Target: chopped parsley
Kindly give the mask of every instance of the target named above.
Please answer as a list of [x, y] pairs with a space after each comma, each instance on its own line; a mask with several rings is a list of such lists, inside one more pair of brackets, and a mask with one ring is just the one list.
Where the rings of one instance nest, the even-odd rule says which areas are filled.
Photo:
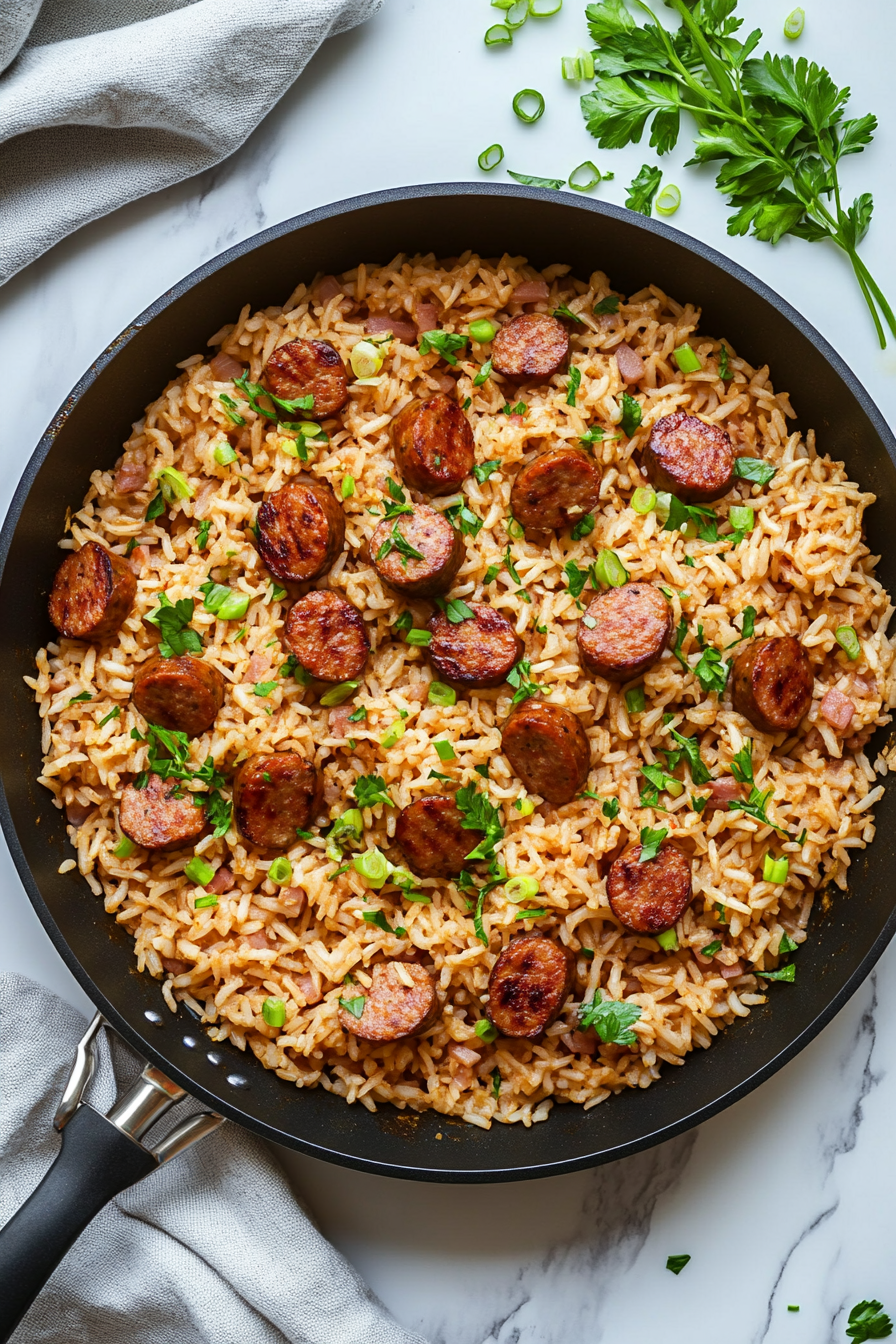
[[476, 785], [472, 783], [459, 789], [455, 796], [455, 802], [462, 815], [462, 828], [484, 832], [484, 839], [465, 857], [470, 861], [480, 860], [487, 861], [493, 860], [496, 846], [504, 837], [504, 828], [501, 822], [499, 810], [492, 804], [486, 793], [477, 791]]
[[795, 982], [796, 968], [795, 963], [791, 963], [777, 970], [769, 971], [756, 969], [754, 973], [758, 976], [765, 979], [783, 982]]
[[499, 1098], [501, 1089], [501, 1077], [500, 1070], [496, 1067], [492, 1074], [492, 1095], [496, 1100]]
[[655, 860], [668, 833], [668, 828], [651, 829], [650, 827], [643, 827], [640, 832], [640, 839], [641, 847], [638, 862], [643, 863]]
[[385, 782], [376, 773], [359, 777], [354, 786], [353, 795], [361, 808], [373, 807], [379, 804], [384, 803], [391, 806], [395, 806], [390, 797]]
[[763, 824], [771, 827], [782, 834], [786, 834], [783, 828], [770, 820], [766, 813], [767, 804], [773, 795], [772, 787], [763, 793], [755, 786], [752, 759], [753, 743], [752, 739], [747, 739], [744, 746], [733, 758], [731, 764], [731, 772], [739, 782], [750, 786], [750, 793], [746, 802], [739, 800], [729, 800], [728, 809], [734, 811], [743, 811]]
[[92, 692], [84, 691], [72, 697], [68, 700], [68, 706], [79, 702], [87, 702], [93, 699]]
[[631, 438], [635, 431], [640, 425], [642, 421], [642, 407], [637, 401], [627, 393], [622, 394], [622, 414], [620, 423], [627, 438]]
[[374, 925], [387, 933], [393, 932], [387, 921], [385, 914], [381, 909], [375, 911], [364, 911], [361, 916], [365, 922]]
[[[234, 379], [234, 386], [239, 388], [253, 411], [272, 421], [282, 419], [281, 412], [292, 415], [296, 411], [312, 411], [314, 404], [313, 394], [291, 400], [279, 398], [259, 384], [250, 382], [248, 378], [248, 369], [239, 377]], [[272, 412], [258, 403], [260, 397], [267, 397], [276, 409]]]
[[158, 517], [165, 512], [165, 499], [160, 489], [149, 504], [146, 511], [145, 517], [146, 521], [151, 521]]
[[475, 619], [476, 613], [470, 606], [460, 599], [452, 599], [436, 598], [437, 604], [451, 624], [459, 624], [466, 620]]
[[338, 1001], [340, 1006], [357, 1019], [361, 1019], [367, 1001], [365, 996], [358, 996], [351, 999], [347, 999], [340, 997]]
[[254, 695], [261, 698], [269, 696], [278, 683], [275, 680], [255, 684], [253, 690]]
[[674, 656], [678, 660], [685, 671], [690, 671], [690, 666], [681, 651], [683, 643], [688, 631], [688, 626], [686, 618], [682, 617], [679, 623], [676, 635], [676, 640], [673, 649]]
[[571, 366], [569, 373], [567, 388], [566, 404], [572, 407], [576, 405], [576, 396], [581, 384], [581, 369], [577, 366]]
[[450, 506], [444, 510], [444, 516], [464, 535], [469, 535], [475, 538], [482, 529], [484, 522], [463, 502]]
[[121, 710], [119, 706], [116, 706], [106, 714], [99, 722], [98, 727], [101, 727], [111, 720], [120, 718]]
[[715, 649], [711, 647], [705, 647], [700, 659], [692, 670], [699, 681], [704, 691], [709, 692], [714, 692], [719, 695], [723, 693], [730, 673], [731, 663], [723, 660], [721, 654]]
[[565, 304], [561, 304], [557, 308], [553, 310], [552, 315], [557, 318], [563, 318], [570, 320], [584, 326], [584, 320], [575, 313]]
[[619, 295], [611, 293], [594, 305], [592, 312], [596, 315], [609, 314], [617, 314], [621, 300]]
[[501, 409], [501, 413], [510, 416], [512, 415], [525, 416], [528, 410], [526, 403], [520, 401], [512, 406], [507, 402]]
[[518, 662], [507, 675], [507, 682], [516, 689], [511, 704], [516, 705], [540, 693], [546, 692], [547, 688], [532, 681], [529, 677], [531, 666], [530, 660], [524, 659]]
[[377, 552], [376, 558], [377, 562], [383, 560], [394, 548], [402, 558], [402, 562], [405, 569], [409, 559], [424, 560], [423, 554], [409, 543], [400, 531], [397, 520], [393, 525], [390, 535], [382, 544]]
[[734, 476], [763, 486], [769, 483], [777, 473], [777, 468], [763, 459], [741, 456], [734, 459]]
[[846, 1335], [860, 1344], [867, 1340], [885, 1338], [892, 1333], [893, 1328], [891, 1319], [884, 1311], [882, 1303], [875, 1300], [865, 1300], [853, 1307], [849, 1314]]
[[711, 957], [722, 948], [722, 944], [720, 940], [714, 940], [701, 949], [701, 955], [707, 957]]
[[680, 751], [676, 752], [666, 752], [671, 770], [682, 756], [687, 760], [693, 784], [698, 787], [711, 781], [712, 777], [708, 768], [702, 760], [698, 741], [696, 737], [686, 737], [670, 728], [671, 737], [679, 744]]
[[501, 460], [495, 459], [474, 465], [473, 474], [478, 483], [482, 484], [486, 482], [491, 475], [501, 467]]
[[601, 810], [604, 816], [611, 820], [616, 818], [620, 809], [620, 804], [618, 798], [610, 797], [603, 801]]
[[[652, 212], [653, 201], [659, 188], [662, 177], [662, 170], [654, 165], [644, 164], [630, 184], [625, 201], [626, 207], [649, 217]], [[583, 100], [583, 111], [586, 116], [586, 123], [591, 130], [591, 123], [587, 121], [588, 95]], [[622, 68], [629, 70], [630, 66], [626, 64]]]
[[692, 1258], [689, 1254], [668, 1255], [665, 1268], [677, 1276]]
[[577, 520], [571, 531], [571, 538], [576, 541], [583, 539], [588, 536], [593, 532], [595, 525], [595, 519], [593, 514], [587, 513]]
[[490, 378], [492, 371], [492, 366], [493, 362], [490, 357], [481, 367], [479, 371], [473, 378], [473, 386], [478, 387], [484, 384]]
[[578, 1010], [581, 1030], [587, 1030], [593, 1027], [602, 1043], [629, 1046], [637, 1044], [637, 1036], [631, 1029], [632, 1025], [642, 1017], [642, 1008], [635, 1004], [622, 1002], [603, 997], [601, 991], [597, 988], [593, 999], [580, 1005]]
[[146, 616], [146, 620], [157, 626], [163, 637], [158, 649], [162, 656], [168, 658], [182, 655], [188, 652], [201, 653], [203, 645], [199, 634], [190, 627], [195, 604], [193, 598], [183, 598], [172, 604], [164, 592], [158, 594], [159, 607], [154, 612]]
[[733, 377], [730, 369], [729, 352], [725, 345], [721, 344], [718, 356], [718, 375], [722, 381], [727, 382]]
[[456, 366], [458, 361], [453, 352], [461, 350], [468, 344], [468, 337], [439, 330], [433, 330], [421, 334], [419, 341], [419, 350], [422, 356], [434, 350], [450, 365]]
[[367, 716], [367, 706], [361, 705], [350, 715], [348, 717], [348, 722], [360, 722], [366, 720]]

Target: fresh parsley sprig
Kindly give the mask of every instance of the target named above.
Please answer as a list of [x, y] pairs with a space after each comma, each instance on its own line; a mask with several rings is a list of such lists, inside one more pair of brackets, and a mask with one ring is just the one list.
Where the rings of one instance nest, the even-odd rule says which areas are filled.
[[[650, 145], [663, 155], [679, 141], [681, 111], [689, 111], [699, 128], [692, 163], [722, 162], [715, 184], [735, 209], [728, 222], [729, 235], [749, 234], [774, 244], [788, 233], [810, 242], [830, 240], [846, 253], [872, 317], [882, 349], [887, 344], [883, 321], [896, 336], [896, 316], [856, 250], [870, 224], [874, 199], [864, 192], [847, 206], [843, 203], [838, 172], [841, 159], [864, 150], [878, 126], [874, 115], [843, 119], [850, 88], [838, 88], [827, 71], [809, 60], [769, 54], [749, 60], [763, 36], [756, 28], [742, 40], [736, 36], [744, 21], [735, 16], [736, 0], [666, 0], [682, 21], [678, 31], [668, 31], [642, 0], [633, 0], [644, 21], [641, 27], [621, 0], [607, 0], [587, 6], [598, 83], [581, 101], [586, 127], [604, 148], [620, 148], [638, 142], [650, 121]], [[637, 192], [635, 180], [630, 194], [630, 208], [640, 208], [650, 184], [645, 180]]]
[[547, 693], [548, 688], [535, 682], [530, 679], [531, 663], [527, 658], [518, 662], [507, 675], [507, 682], [516, 689], [511, 703], [515, 705], [521, 703], [527, 699], [541, 693]]
[[604, 999], [599, 988], [591, 1000], [580, 1005], [578, 1010], [580, 1027], [583, 1031], [593, 1027], [602, 1043], [629, 1046], [637, 1044], [637, 1036], [631, 1029], [632, 1025], [642, 1017], [642, 1008], [636, 1004]]
[[783, 835], [787, 832], [769, 818], [766, 811], [769, 801], [774, 796], [772, 787], [762, 793], [755, 784], [752, 760], [753, 740], [747, 739], [744, 746], [732, 758], [731, 771], [738, 782], [750, 786], [750, 793], [747, 800], [732, 800], [727, 804], [730, 811], [742, 811], [751, 816], [762, 824], [771, 827]]
[[202, 653], [202, 642], [200, 636], [190, 625], [194, 610], [194, 600], [190, 598], [180, 599], [173, 604], [164, 592], [158, 594], [159, 607], [144, 618], [158, 627], [163, 637], [158, 649], [162, 656], [168, 658], [182, 655], [188, 652]]

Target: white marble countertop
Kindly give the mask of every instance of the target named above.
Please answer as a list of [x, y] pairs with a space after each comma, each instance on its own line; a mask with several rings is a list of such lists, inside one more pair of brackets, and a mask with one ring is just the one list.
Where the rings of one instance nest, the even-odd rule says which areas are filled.
[[[811, 1047], [759, 1091], [696, 1131], [625, 1162], [568, 1177], [491, 1187], [436, 1187], [372, 1177], [283, 1152], [294, 1182], [334, 1242], [345, 1251], [400, 1320], [444, 1344], [566, 1344], [574, 1341], [735, 1340], [737, 1344], [843, 1344], [846, 1314], [853, 1303], [876, 1296], [896, 1311], [893, 1235], [896, 1171], [888, 1146], [896, 1094], [896, 949], [891, 948], [867, 983]], [[589, 157], [617, 175], [600, 193], [619, 204], [636, 169], [654, 155], [644, 145], [612, 153], [597, 151], [578, 114], [576, 89], [559, 81], [559, 57], [587, 44], [581, 0], [567, 0], [561, 16], [524, 28], [511, 50], [486, 51], [480, 35], [499, 15], [483, 0], [390, 0], [367, 27], [332, 41], [241, 151], [226, 165], [86, 228], [0, 290], [0, 366], [8, 374], [0, 440], [0, 507], [6, 508], [22, 468], [50, 417], [88, 364], [137, 313], [183, 275], [238, 240], [319, 204], [391, 185], [478, 178], [478, 151], [498, 139], [516, 169], [550, 177]], [[726, 210], [708, 171], [685, 170], [687, 135], [663, 166], [684, 193], [674, 224], [716, 246], [768, 282], [808, 317], [858, 373], [886, 416], [896, 422], [896, 342], [882, 354], [847, 264], [836, 251], [787, 239], [777, 247], [725, 235]], [[896, 7], [879, 0], [811, 0], [804, 35], [792, 52], [821, 61], [855, 90], [856, 115], [872, 109], [884, 123], [871, 150], [848, 161], [842, 172], [849, 188], [875, 190], [877, 219], [861, 251], [873, 274], [896, 302], [892, 241], [896, 115], [891, 54], [896, 46]], [[6, 916], [0, 968], [21, 970], [88, 1008], [31, 910], [2, 841], [0, 872]], [[741, 6], [776, 48], [790, 0], [750, 0]], [[519, 87], [537, 87], [548, 96], [548, 112], [534, 128], [516, 122], [509, 101]], [[678, 1278], [665, 1271], [666, 1255], [687, 1252], [693, 1259]]]

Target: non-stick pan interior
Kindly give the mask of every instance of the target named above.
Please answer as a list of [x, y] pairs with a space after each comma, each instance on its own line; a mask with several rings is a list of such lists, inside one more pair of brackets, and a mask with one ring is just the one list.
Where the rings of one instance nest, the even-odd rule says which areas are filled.
[[[631, 293], [651, 283], [702, 308], [701, 331], [725, 338], [755, 365], [769, 364], [775, 386], [790, 393], [801, 427], [817, 430], [820, 450], [845, 459], [852, 478], [880, 498], [868, 516], [869, 541], [883, 584], [896, 590], [896, 562], [886, 542], [887, 523], [896, 516], [895, 442], [863, 390], [819, 336], [777, 297], [721, 256], [667, 227], [611, 206], [532, 189], [463, 184], [402, 189], [335, 205], [276, 227], [205, 266], [157, 302], [116, 340], [67, 399], [28, 467], [1, 535], [0, 660], [6, 728], [0, 736], [1, 821], [26, 890], [61, 954], [90, 996], [132, 1043], [206, 1103], [276, 1141], [337, 1161], [395, 1175], [437, 1180], [496, 1180], [550, 1174], [615, 1158], [664, 1139], [729, 1104], [795, 1054], [845, 1002], [883, 950], [895, 925], [890, 885], [896, 805], [888, 794], [878, 805], [878, 838], [852, 865], [850, 890], [814, 916], [810, 941], [800, 950], [796, 984], [772, 986], [768, 1002], [649, 1089], [616, 1097], [586, 1113], [574, 1106], [555, 1106], [548, 1122], [532, 1127], [495, 1125], [487, 1132], [432, 1113], [418, 1116], [388, 1108], [373, 1114], [320, 1090], [300, 1092], [231, 1046], [213, 1046], [184, 1009], [176, 1018], [163, 1005], [158, 982], [136, 973], [130, 937], [111, 919], [78, 873], [58, 874], [58, 864], [71, 855], [62, 815], [36, 781], [41, 760], [39, 719], [22, 677], [32, 671], [33, 652], [51, 636], [45, 598], [58, 561], [66, 508], [80, 503], [92, 470], [111, 465], [144, 406], [176, 375], [176, 362], [206, 348], [207, 337], [250, 305], [281, 304], [299, 280], [420, 251], [455, 257], [471, 247], [484, 256], [523, 255], [539, 266], [565, 261], [579, 277], [603, 269], [615, 288]], [[47, 1023], [47, 1047], [53, 1049], [52, 1024]]]

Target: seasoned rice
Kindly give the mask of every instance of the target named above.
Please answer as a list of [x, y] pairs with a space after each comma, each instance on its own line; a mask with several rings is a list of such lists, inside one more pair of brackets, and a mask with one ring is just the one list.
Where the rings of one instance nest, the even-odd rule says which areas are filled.
[[[419, 303], [437, 305], [444, 329], [464, 332], [475, 318], [504, 320], [522, 309], [510, 296], [523, 280], [544, 278], [552, 291], [543, 311], [566, 304], [582, 319], [572, 332], [572, 359], [583, 372], [576, 406], [566, 405], [567, 375], [518, 391], [496, 377], [474, 388], [478, 362], [465, 351], [453, 375], [438, 355], [394, 339], [378, 386], [352, 386], [350, 402], [310, 470], [335, 485], [352, 475], [345, 550], [317, 586], [337, 589], [363, 612], [374, 650], [356, 697], [329, 712], [291, 676], [280, 676], [287, 606], [260, 561], [251, 533], [258, 502], [306, 467], [282, 449], [292, 441], [246, 406], [230, 382], [216, 380], [206, 354], [195, 354], [133, 428], [124, 460], [148, 465], [151, 482], [138, 494], [116, 494], [114, 470], [95, 470], [83, 505], [68, 519], [63, 551], [94, 540], [120, 555], [136, 539], [137, 601], [117, 637], [96, 646], [63, 638], [39, 651], [33, 687], [43, 722], [44, 784], [68, 813], [78, 868], [109, 914], [133, 934], [138, 968], [157, 978], [169, 1009], [186, 1003], [216, 1041], [228, 1039], [298, 1086], [321, 1086], [355, 1103], [435, 1110], [478, 1124], [546, 1119], [554, 1099], [592, 1106], [627, 1087], [645, 1087], [766, 997], [754, 972], [778, 966], [781, 938], [804, 941], [816, 892], [830, 882], [845, 891], [851, 855], [874, 837], [873, 805], [883, 790], [862, 746], [896, 701], [888, 623], [893, 609], [863, 539], [862, 516], [875, 497], [848, 479], [835, 442], [791, 433], [789, 399], [729, 348], [731, 381], [719, 377], [720, 341], [697, 333], [699, 312], [650, 286], [622, 302], [617, 314], [591, 315], [611, 289], [604, 273], [576, 281], [562, 264], [537, 272], [520, 257], [486, 261], [469, 253], [444, 265], [427, 255], [347, 272], [338, 293], [300, 285], [282, 308], [243, 313], [208, 343], [248, 364], [253, 381], [276, 346], [296, 337], [324, 337], [347, 359], [368, 313], [413, 316]], [[135, 669], [157, 649], [158, 633], [144, 622], [159, 598], [195, 597], [209, 573], [252, 597], [244, 622], [221, 621], [197, 603], [193, 624], [229, 689], [213, 729], [191, 744], [194, 767], [210, 756], [226, 775], [251, 752], [295, 749], [316, 762], [325, 780], [321, 822], [346, 810], [358, 776], [379, 772], [395, 805], [364, 810], [365, 840], [401, 861], [392, 839], [399, 807], [448, 787], [429, 772], [486, 787], [507, 828], [500, 859], [510, 873], [535, 875], [546, 916], [524, 924], [499, 886], [484, 901], [485, 948], [476, 936], [468, 901], [453, 881], [421, 881], [431, 905], [370, 889], [353, 867], [334, 879], [323, 839], [295, 840], [291, 894], [265, 876], [271, 860], [231, 832], [199, 841], [195, 852], [236, 878], [216, 908], [193, 909], [199, 890], [183, 874], [190, 852], [115, 854], [119, 792], [147, 763], [144, 722], [130, 701]], [[391, 628], [405, 608], [424, 626], [432, 605], [398, 599], [383, 588], [365, 552], [390, 473], [389, 421], [412, 397], [455, 387], [474, 428], [477, 460], [503, 463], [483, 484], [467, 479], [462, 498], [485, 525], [471, 538], [452, 595], [493, 603], [524, 638], [533, 678], [583, 720], [593, 751], [588, 796], [556, 809], [540, 802], [529, 816], [513, 807], [524, 793], [500, 749], [512, 687], [462, 694], [451, 708], [427, 703], [428, 658]], [[701, 655], [695, 632], [720, 651], [739, 639], [742, 612], [753, 605], [758, 635], [796, 634], [812, 660], [816, 697], [798, 735], [783, 742], [753, 730], [668, 653], [643, 678], [646, 710], [628, 715], [623, 687], [583, 673], [575, 647], [579, 612], [563, 572], [569, 559], [585, 569], [603, 547], [615, 549], [631, 576], [667, 587], [676, 623], [689, 622], [683, 654], [692, 667]], [[655, 513], [639, 516], [628, 504], [642, 478], [635, 463], [653, 422], [680, 407], [728, 430], [737, 450], [776, 464], [773, 482], [728, 497], [754, 507], [757, 525], [736, 548], [663, 531]], [[611, 351], [625, 339], [645, 360], [640, 429], [592, 448], [602, 467], [601, 506], [592, 535], [574, 542], [567, 531], [540, 545], [508, 538], [509, 494], [517, 468], [550, 442], [575, 443], [591, 424], [614, 433], [624, 389]], [[573, 1001], [539, 1042], [475, 1037], [491, 967], [513, 931], [547, 932], [578, 954]], [[678, 924], [678, 952], [619, 926], [605, 896], [608, 861], [646, 825], [662, 827], [693, 856], [693, 899]], [[367, 986], [372, 962], [416, 952], [433, 971], [445, 1006], [423, 1038], [377, 1047], [344, 1033], [336, 1017], [346, 975]], [[669, 727], [699, 736], [703, 758], [717, 776], [752, 735], [757, 787], [774, 791], [767, 811], [786, 837], [742, 812], [692, 809], [690, 779], [679, 798], [661, 797], [667, 813], [640, 806], [641, 764], [663, 762]], [[598, 990], [640, 1007], [636, 1046], [602, 1045], [594, 1055], [574, 1053], [577, 1005]], [[149, 523], [144, 517], [161, 466], [182, 471], [195, 493]], [[820, 698], [832, 686], [851, 696], [857, 711], [845, 745], [819, 715]], [[839, 652], [834, 630], [854, 625], [863, 651], [855, 664]], [[684, 377], [671, 355], [686, 340], [697, 350], [703, 370]], [[786, 886], [762, 880], [766, 852], [790, 859]], [[285, 1026], [267, 1026], [261, 1006], [270, 995], [286, 1002]], [[241, 455], [238, 464], [218, 466], [212, 451], [226, 434]], [[509, 543], [520, 584], [505, 569], [485, 588], [486, 569], [501, 562]], [[379, 740], [404, 711], [406, 734], [388, 750]], [[441, 736], [453, 743], [457, 761], [441, 762], [432, 743]], [[361, 918], [380, 909], [403, 939]], [[231, 422], [220, 394], [236, 399], [245, 427]], [[211, 521], [208, 551], [195, 548], [202, 519]], [[787, 985], [774, 988], [776, 1011], [787, 1012]], [[619, 798], [618, 817], [605, 817], [601, 799]], [[712, 960], [699, 950], [717, 940], [723, 945]], [[522, 397], [525, 414], [501, 413]], [[367, 720], [348, 722], [361, 704]], [[276, 680], [268, 696], [253, 688]]]

